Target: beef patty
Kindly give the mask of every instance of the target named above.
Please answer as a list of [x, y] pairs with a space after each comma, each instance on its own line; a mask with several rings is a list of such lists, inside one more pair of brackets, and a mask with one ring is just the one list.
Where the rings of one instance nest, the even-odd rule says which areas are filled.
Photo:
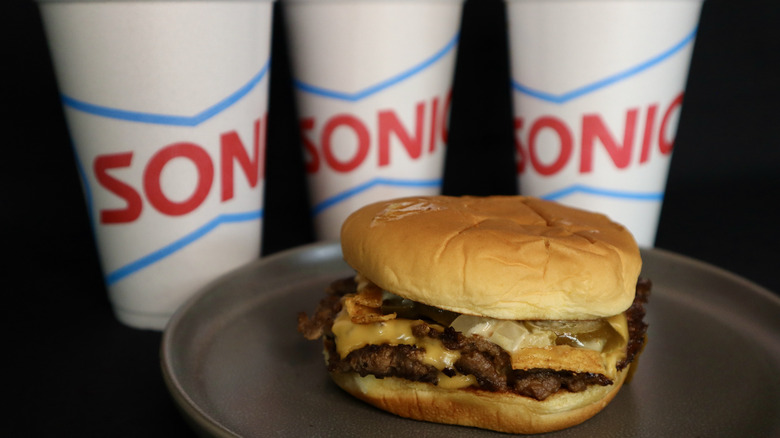
[[[426, 322], [413, 327], [415, 337], [432, 337], [440, 340], [446, 349], [460, 351], [460, 357], [454, 364], [454, 368], [441, 371], [446, 375], [452, 376], [458, 373], [475, 376], [478, 385], [477, 389], [495, 392], [510, 392], [540, 400], [544, 399], [562, 389], [572, 392], [584, 391], [590, 385], [612, 385], [612, 380], [601, 374], [543, 369], [515, 370], [511, 368], [511, 359], [509, 353], [499, 346], [479, 336], [465, 336], [448, 326], [443, 332], [433, 328]], [[434, 384], [438, 382], [438, 369], [422, 362], [424, 350], [413, 345], [369, 345], [353, 351], [343, 358], [338, 355], [331, 328], [334, 318], [342, 309], [341, 299], [344, 295], [356, 293], [356, 285], [352, 277], [333, 282], [327, 290], [328, 294], [320, 303], [311, 319], [303, 313], [299, 314], [298, 329], [308, 339], [324, 338], [324, 345], [328, 355], [328, 371], [355, 372], [362, 376], [373, 375], [378, 378], [395, 377]], [[625, 311], [628, 324], [629, 338], [626, 357], [617, 364], [617, 369], [622, 370], [635, 359], [643, 347], [648, 325], [644, 322], [645, 308], [653, 284], [647, 279], [640, 279], [637, 284], [635, 298], [630, 308]]]

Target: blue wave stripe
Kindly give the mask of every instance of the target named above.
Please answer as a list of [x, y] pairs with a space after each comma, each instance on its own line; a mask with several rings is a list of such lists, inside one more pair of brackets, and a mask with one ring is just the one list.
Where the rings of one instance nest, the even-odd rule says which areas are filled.
[[223, 214], [218, 216], [196, 230], [172, 243], [136, 260], [109, 273], [106, 277], [106, 284], [111, 285], [121, 280], [126, 277], [139, 271], [170, 256], [208, 234], [220, 225], [224, 224], [250, 221], [262, 219], [264, 213], [262, 209], [239, 213]]
[[270, 58], [261, 69], [250, 81], [222, 100], [194, 116], [187, 116], [160, 114], [132, 111], [98, 105], [82, 101], [61, 93], [63, 105], [86, 113], [102, 117], [141, 123], [190, 127], [198, 125], [215, 116], [240, 100], [262, 81], [267, 74], [270, 66]]
[[376, 178], [328, 198], [312, 207], [312, 216], [317, 215], [329, 208], [373, 187], [382, 185], [385, 186], [406, 187], [410, 188], [421, 187], [439, 187], [442, 183], [442, 178], [427, 180], [412, 180], [381, 178]]
[[353, 93], [339, 91], [320, 87], [295, 79], [293, 81], [294, 86], [299, 90], [324, 97], [334, 99], [355, 102], [387, 89], [425, 70], [437, 62], [447, 54], [456, 48], [459, 38], [459, 32], [441, 49], [432, 56], [419, 64], [397, 75], [361, 90]]
[[547, 200], [556, 200], [577, 193], [583, 193], [591, 195], [614, 198], [642, 201], [651, 201], [655, 202], [662, 201], [664, 197], [664, 192], [635, 192], [606, 189], [583, 185], [576, 184], [540, 197]]
[[570, 91], [560, 94], [555, 94], [532, 88], [518, 82], [513, 79], [512, 86], [516, 91], [541, 100], [557, 104], [561, 104], [607, 87], [636, 75], [661, 63], [681, 50], [695, 39], [697, 28], [694, 28], [692, 32], [685, 36], [681, 41], [662, 53], [648, 60], [622, 71], [592, 83]]

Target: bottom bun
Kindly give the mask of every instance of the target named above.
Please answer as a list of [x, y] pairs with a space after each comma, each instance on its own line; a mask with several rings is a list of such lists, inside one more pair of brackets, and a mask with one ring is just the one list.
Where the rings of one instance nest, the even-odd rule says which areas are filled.
[[509, 433], [534, 434], [559, 430], [582, 423], [600, 412], [615, 396], [624, 382], [628, 367], [619, 374], [617, 381], [608, 386], [591, 385], [587, 390], [575, 393], [562, 390], [542, 401], [509, 393], [495, 393], [477, 390], [441, 388], [432, 384], [410, 381], [398, 378], [388, 378], [378, 379], [370, 375], [363, 377], [356, 373], [331, 373], [332, 378], [338, 386], [355, 397], [381, 409], [406, 418], [431, 422], [469, 426]]

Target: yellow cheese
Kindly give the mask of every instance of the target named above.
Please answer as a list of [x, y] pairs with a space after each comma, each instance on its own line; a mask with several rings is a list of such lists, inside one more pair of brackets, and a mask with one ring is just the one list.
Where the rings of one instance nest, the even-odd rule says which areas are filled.
[[337, 315], [332, 327], [336, 340], [337, 351], [341, 358], [345, 358], [351, 351], [373, 344], [379, 345], [387, 343], [392, 345], [407, 344], [413, 345], [415, 340], [411, 327], [413, 320], [395, 319], [386, 321], [363, 324], [354, 324], [347, 311], [342, 311]]
[[425, 364], [433, 366], [440, 370], [447, 368], [454, 369], [454, 364], [460, 357], [460, 352], [446, 349], [439, 340], [428, 338], [418, 339], [415, 344], [425, 349], [425, 355], [423, 361]]
[[[601, 354], [604, 359], [605, 367], [609, 370], [616, 370], [616, 366], [619, 361], [624, 359], [626, 354], [626, 349], [629, 338], [629, 333], [627, 320], [624, 313], [605, 319], [607, 321], [618, 336], [613, 337], [606, 344]], [[607, 377], [613, 378], [616, 376], [607, 375]]]
[[472, 375], [455, 374], [452, 378], [440, 372], [437, 385], [442, 388], [449, 389], [454, 389], [466, 387], [478, 384], [477, 383], [477, 379]]
[[[332, 330], [336, 339], [337, 351], [341, 358], [346, 357], [350, 352], [370, 344], [413, 345], [424, 349], [423, 363], [433, 366], [441, 371], [447, 368], [454, 369], [454, 364], [460, 357], [460, 352], [446, 349], [440, 340], [427, 337], [421, 338], [414, 337], [412, 328], [423, 321], [417, 320], [399, 319], [363, 324], [353, 324], [347, 311], [343, 311], [335, 318]], [[438, 386], [445, 388], [459, 388], [471, 386], [476, 384], [475, 376], [458, 374], [450, 377], [440, 372], [438, 378]], [[433, 325], [435, 329], [443, 330], [443, 328]]]
[[427, 337], [423, 338], [418, 338], [414, 336], [412, 329], [415, 325], [420, 324], [421, 320], [396, 319], [365, 324], [353, 324], [347, 311], [343, 311], [335, 318], [332, 330], [336, 339], [337, 351], [342, 358], [346, 357], [350, 352], [370, 344], [413, 345], [425, 349], [423, 362], [440, 370], [447, 368], [452, 368], [460, 356], [459, 351], [447, 350], [439, 340]]

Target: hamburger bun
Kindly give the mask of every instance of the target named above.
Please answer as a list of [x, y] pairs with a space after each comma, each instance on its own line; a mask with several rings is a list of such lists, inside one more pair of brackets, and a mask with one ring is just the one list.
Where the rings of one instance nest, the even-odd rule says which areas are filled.
[[626, 229], [605, 216], [530, 197], [514, 196], [472, 197], [431, 196], [402, 198], [370, 204], [351, 214], [343, 224], [341, 238], [343, 259], [357, 271], [354, 278], [333, 283], [313, 316], [299, 315], [299, 330], [309, 339], [323, 338], [324, 357], [333, 381], [350, 395], [393, 414], [417, 420], [476, 427], [511, 433], [544, 433], [580, 424], [598, 413], [614, 398], [626, 379], [631, 365], [645, 342], [646, 325], [642, 320], [651, 283], [639, 280], [641, 258], [636, 242]]
[[512, 196], [468, 197], [433, 196], [404, 198], [370, 204], [346, 218], [341, 231], [342, 252], [346, 262], [381, 288], [414, 301], [459, 313], [511, 320], [578, 320], [602, 318], [621, 313], [631, 305], [641, 267], [641, 258], [637, 244], [629, 231], [603, 215], [567, 207], [557, 203], [529, 197]]

